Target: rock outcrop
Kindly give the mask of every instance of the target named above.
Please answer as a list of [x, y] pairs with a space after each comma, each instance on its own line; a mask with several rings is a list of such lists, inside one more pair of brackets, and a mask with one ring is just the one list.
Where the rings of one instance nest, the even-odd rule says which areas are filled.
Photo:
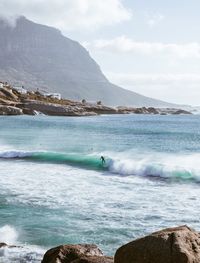
[[155, 108], [151, 107], [147, 108], [147, 107], [136, 108], [130, 107], [123, 107], [119, 106], [121, 107], [117, 107], [119, 113], [122, 114], [134, 113], [135, 114], [159, 114], [159, 110]]
[[50, 103], [43, 102], [37, 101], [26, 101], [25, 103], [21, 104], [18, 105], [18, 107], [22, 108], [25, 113], [32, 112], [34, 113], [34, 111], [42, 113], [46, 115], [53, 116], [85, 116], [96, 115], [95, 112], [92, 112], [84, 110], [84, 108], [77, 105], [76, 106], [66, 105], [62, 105]]
[[101, 250], [95, 245], [81, 244], [83, 245], [64, 245], [56, 247], [51, 249], [46, 252], [42, 261], [42, 263], [94, 263], [113, 263], [113, 258], [104, 256]]
[[138, 108], [128, 107], [123, 107], [119, 106], [121, 107], [117, 107], [118, 113], [123, 114], [131, 114], [129, 113], [138, 114], [147, 114], [158, 115], [156, 114], [165, 115], [186, 115], [193, 114], [190, 112], [182, 109], [170, 108], [163, 108], [145, 107]]
[[0, 105], [0, 115], [22, 115], [23, 113], [22, 109], [18, 108], [19, 107], [10, 106]]
[[185, 114], [191, 114], [191, 113], [185, 110], [179, 109], [177, 110], [176, 110], [170, 114], [178, 115]]
[[117, 263], [200, 263], [200, 234], [196, 232], [187, 226], [181, 226], [174, 228], [168, 228], [139, 239], [138, 239], [123, 246], [118, 249], [115, 255], [114, 262]]
[[32, 112], [37, 111], [42, 113], [46, 115], [55, 116], [91, 116], [101, 114], [117, 114], [118, 112], [115, 108], [109, 107], [102, 105], [88, 104], [90, 103], [83, 104], [78, 102], [74, 102], [67, 105], [68, 104], [49, 103], [42, 101], [30, 100], [26, 100], [22, 103], [17, 106], [25, 110], [22, 111], [25, 112]]

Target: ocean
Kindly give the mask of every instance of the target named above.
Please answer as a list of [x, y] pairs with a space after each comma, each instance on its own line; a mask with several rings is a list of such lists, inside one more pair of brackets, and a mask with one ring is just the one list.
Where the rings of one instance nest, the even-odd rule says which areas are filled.
[[[118, 247], [134, 239], [162, 228], [186, 224], [200, 231], [199, 210], [200, 212], [200, 115], [181, 116], [139, 115], [105, 115], [94, 117], [58, 117], [36, 116], [0, 117], [0, 241], [13, 245], [18, 245], [22, 247], [0, 249], [0, 262], [40, 262], [43, 254], [47, 249], [62, 244], [73, 243], [95, 243], [108, 255], [113, 255]], [[105, 165], [101, 161], [101, 156], [105, 158]]]

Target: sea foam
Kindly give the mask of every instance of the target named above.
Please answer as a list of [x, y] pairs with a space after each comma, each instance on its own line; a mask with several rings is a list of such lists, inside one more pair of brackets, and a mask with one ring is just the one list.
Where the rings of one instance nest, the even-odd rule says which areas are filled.
[[117, 154], [109, 153], [110, 159], [108, 168], [111, 173], [118, 174], [124, 176], [132, 175], [152, 177], [170, 178], [185, 179], [183, 180], [192, 179], [198, 181], [200, 180], [200, 168], [199, 166], [200, 154], [194, 153], [196, 154], [175, 154], [169, 153], [171, 154], [157, 153], [151, 153], [143, 154], [134, 152], [130, 153], [119, 153]]

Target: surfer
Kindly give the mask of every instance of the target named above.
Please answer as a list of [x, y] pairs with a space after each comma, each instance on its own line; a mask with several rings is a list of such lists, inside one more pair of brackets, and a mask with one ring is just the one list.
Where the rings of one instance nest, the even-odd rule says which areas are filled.
[[103, 166], [105, 164], [105, 160], [104, 156], [100, 156], [102, 157], [100, 158]]

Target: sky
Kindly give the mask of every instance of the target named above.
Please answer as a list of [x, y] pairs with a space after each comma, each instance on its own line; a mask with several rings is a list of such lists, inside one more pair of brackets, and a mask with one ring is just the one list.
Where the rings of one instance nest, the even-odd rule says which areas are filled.
[[9, 18], [9, 22], [14, 24], [15, 18], [19, 15], [24, 15], [28, 18], [36, 22], [56, 27], [61, 30], [64, 35], [78, 41], [88, 50], [90, 54], [97, 62], [108, 79], [112, 82], [123, 87], [144, 95], [175, 103], [195, 105], [200, 105], [200, 1], [198, 0], [169, 0], [165, 1], [159, 0], [28, 0], [0, 0], [0, 15]]

